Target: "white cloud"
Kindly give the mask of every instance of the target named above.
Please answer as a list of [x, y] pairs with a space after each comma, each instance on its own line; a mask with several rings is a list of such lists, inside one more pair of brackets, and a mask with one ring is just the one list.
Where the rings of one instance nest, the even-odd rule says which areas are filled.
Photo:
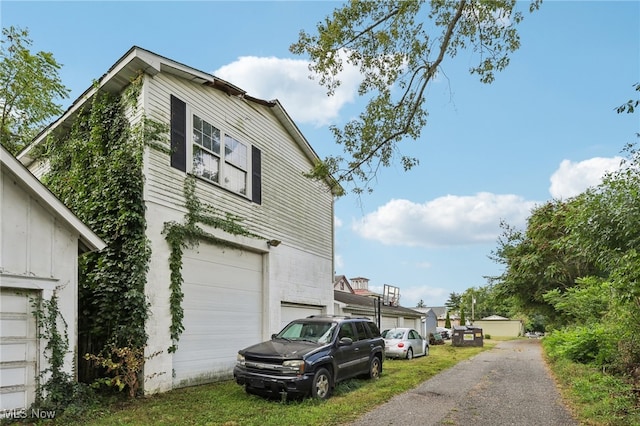
[[427, 261], [422, 261], [424, 262], [419, 262], [415, 264], [416, 267], [422, 269], [428, 269], [432, 267], [432, 263]]
[[318, 126], [330, 125], [337, 120], [340, 109], [348, 103], [353, 103], [357, 94], [357, 87], [362, 78], [357, 69], [345, 63], [344, 70], [339, 77], [342, 83], [336, 90], [334, 96], [327, 96], [325, 88], [319, 85], [317, 81], [309, 79], [310, 72], [308, 68], [309, 62], [304, 60], [267, 57], [244, 56], [231, 63], [213, 71], [213, 75], [228, 81], [244, 90], [251, 96], [267, 100], [278, 99], [295, 122], [312, 124]]
[[435, 247], [464, 245], [495, 242], [501, 231], [499, 225], [501, 219], [516, 227], [524, 227], [526, 220], [536, 203], [515, 195], [500, 195], [483, 192], [472, 196], [460, 196], [448, 195], [420, 204], [405, 199], [394, 199], [352, 224], [352, 229], [363, 238], [378, 241], [386, 245]]
[[415, 307], [422, 299], [426, 306], [443, 306], [448, 299], [450, 294], [452, 291], [448, 289], [433, 287], [424, 285], [420, 286], [412, 286], [405, 288], [401, 286], [400, 293], [400, 305], [406, 307]]
[[552, 196], [557, 199], [564, 199], [575, 196], [583, 192], [590, 187], [596, 186], [601, 183], [606, 172], [611, 172], [619, 169], [622, 157], [604, 158], [600, 157], [596, 157], [580, 162], [573, 162], [569, 160], [563, 160], [558, 168], [550, 178], [551, 184], [549, 191]]
[[334, 216], [334, 224], [335, 228], [339, 228], [343, 226], [343, 223], [341, 219], [336, 216]]

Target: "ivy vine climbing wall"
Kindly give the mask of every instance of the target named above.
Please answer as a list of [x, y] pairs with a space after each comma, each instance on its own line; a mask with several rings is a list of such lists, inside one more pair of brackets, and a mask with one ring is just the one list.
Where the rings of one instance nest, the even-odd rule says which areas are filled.
[[[86, 353], [98, 353], [110, 346], [120, 347], [129, 344], [143, 348], [147, 338], [145, 331], [148, 308], [144, 290], [150, 255], [149, 245], [145, 233], [145, 207], [143, 197], [143, 181], [142, 162], [146, 132], [131, 127], [124, 110], [134, 106], [143, 80], [140, 76], [120, 95], [98, 92], [94, 96], [91, 103], [78, 113], [70, 131], [65, 134], [50, 135], [38, 149], [37, 155], [48, 162], [50, 168], [42, 180], [71, 210], [107, 243], [107, 247], [99, 253], [91, 253], [79, 259], [78, 328], [78, 352], [81, 357]], [[79, 379], [90, 380], [95, 378], [84, 362], [79, 362]]]

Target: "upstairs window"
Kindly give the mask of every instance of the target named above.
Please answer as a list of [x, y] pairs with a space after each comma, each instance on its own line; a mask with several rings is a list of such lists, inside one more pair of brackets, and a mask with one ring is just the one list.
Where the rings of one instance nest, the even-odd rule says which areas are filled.
[[224, 133], [224, 149], [221, 149], [221, 130], [195, 114], [193, 115], [192, 134], [193, 141], [192, 152], [192, 172], [196, 175], [208, 180], [219, 184], [234, 192], [247, 195], [248, 157], [248, 149], [245, 144]]
[[196, 115], [193, 115], [193, 144], [192, 151], [193, 165], [192, 172], [195, 174], [213, 182], [219, 183], [220, 165], [220, 130], [210, 124]]
[[225, 134], [225, 171], [224, 184], [231, 190], [246, 195], [247, 191], [247, 185], [248, 153], [247, 146], [228, 135]]
[[170, 138], [171, 149], [170, 160], [171, 166], [186, 173], [191, 173], [208, 181], [248, 198], [254, 203], [262, 204], [261, 150], [256, 147], [239, 140], [214, 125], [200, 114], [191, 114], [189, 109], [185, 102], [171, 94], [170, 99], [171, 129]]

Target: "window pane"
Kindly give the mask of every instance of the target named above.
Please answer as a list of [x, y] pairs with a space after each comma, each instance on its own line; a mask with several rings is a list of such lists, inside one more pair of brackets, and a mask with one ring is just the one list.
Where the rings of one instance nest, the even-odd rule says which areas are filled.
[[193, 127], [195, 131], [196, 129], [200, 131], [202, 130], [202, 119], [195, 115], [193, 117]]
[[248, 169], [247, 168], [247, 147], [242, 143], [238, 141], [227, 135], [225, 135], [225, 160], [244, 170]]
[[202, 146], [210, 150], [212, 149], [212, 141], [210, 136], [204, 135], [202, 141]]
[[197, 146], [193, 146], [193, 173], [204, 178], [214, 182], [218, 182], [219, 166], [219, 159], [206, 151]]
[[216, 154], [220, 154], [220, 130], [214, 127], [213, 126], [212, 136], [211, 134], [212, 140], [212, 151], [216, 153]]
[[193, 115], [193, 143], [197, 144], [217, 154], [220, 154], [220, 130], [206, 121], [195, 115]]
[[232, 191], [242, 194], [246, 195], [246, 179], [247, 173], [241, 170], [231, 166], [227, 166], [225, 169], [225, 186]]

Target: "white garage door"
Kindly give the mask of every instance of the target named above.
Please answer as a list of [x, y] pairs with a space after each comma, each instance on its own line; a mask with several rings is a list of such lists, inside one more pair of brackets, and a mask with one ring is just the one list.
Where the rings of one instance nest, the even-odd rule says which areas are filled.
[[304, 318], [313, 315], [318, 315], [322, 314], [322, 307], [313, 306], [296, 304], [282, 303], [281, 306], [281, 329], [285, 326], [290, 322], [296, 319]]
[[382, 316], [381, 319], [381, 324], [380, 331], [387, 329], [398, 327], [398, 319], [395, 317], [390, 317]]
[[[23, 293], [17, 294], [15, 289], [0, 288], [0, 411], [29, 407], [35, 401], [35, 384], [37, 361], [36, 323], [32, 311], [28, 295]], [[32, 298], [37, 294], [32, 293]]]
[[262, 341], [262, 326], [263, 316], [262, 299], [262, 255], [237, 249], [200, 243], [196, 249], [185, 251], [183, 258], [183, 307], [184, 313], [183, 324], [185, 329], [180, 338], [177, 352], [173, 355], [174, 386], [178, 387], [202, 383], [231, 376], [238, 349]]

